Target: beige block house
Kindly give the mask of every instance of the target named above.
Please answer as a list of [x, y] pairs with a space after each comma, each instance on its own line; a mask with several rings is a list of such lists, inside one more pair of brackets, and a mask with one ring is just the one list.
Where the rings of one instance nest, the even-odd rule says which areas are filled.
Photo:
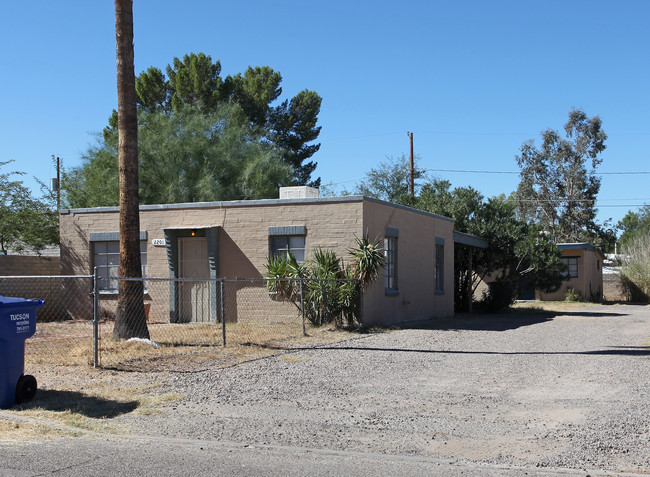
[[[264, 276], [267, 256], [275, 251], [290, 250], [300, 259], [309, 260], [318, 247], [333, 251], [345, 260], [356, 238], [367, 234], [371, 239], [378, 238], [388, 250], [390, 264], [385, 276], [377, 280], [363, 295], [363, 323], [386, 325], [454, 315], [453, 274], [454, 240], [452, 219], [362, 196], [332, 197], [310, 197], [305, 193], [300, 197], [263, 200], [153, 205], [143, 205], [140, 209], [141, 247], [146, 277], [199, 278], [252, 278]], [[115, 258], [119, 236], [119, 210], [115, 207], [62, 210], [60, 217], [61, 243], [61, 265], [63, 274], [90, 274], [96, 265], [101, 275], [108, 276], [116, 271]], [[200, 317], [192, 316], [192, 293], [185, 293], [171, 285], [168, 299], [152, 303], [152, 311], [160, 321], [209, 321], [216, 316]], [[263, 307], [271, 314], [287, 313], [287, 305], [269, 300]], [[102, 297], [116, 295], [116, 281], [100, 281]], [[92, 310], [76, 309], [69, 312], [75, 318], [86, 318]], [[237, 300], [245, 299], [246, 289], [237, 290]], [[226, 317], [226, 321], [244, 319], [239, 316]], [[206, 295], [215, 297], [212, 289]], [[209, 308], [216, 308], [213, 300]], [[88, 290], [78, 292], [88, 294]]]
[[557, 245], [562, 254], [562, 260], [568, 267], [566, 279], [559, 290], [553, 293], [537, 293], [537, 298], [543, 300], [565, 300], [568, 288], [571, 288], [580, 294], [582, 298], [595, 301], [600, 301], [603, 296], [603, 262], [605, 257], [600, 249], [587, 243], [563, 243]]

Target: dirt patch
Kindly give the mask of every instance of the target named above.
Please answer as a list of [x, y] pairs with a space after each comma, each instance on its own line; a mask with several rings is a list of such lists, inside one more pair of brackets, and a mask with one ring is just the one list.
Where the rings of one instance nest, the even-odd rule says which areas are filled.
[[[249, 342], [217, 350], [225, 353], [175, 355], [179, 368], [164, 369], [165, 356], [149, 365], [146, 356], [138, 363], [148, 371], [94, 370], [90, 368], [51, 367], [33, 371], [46, 391], [80, 393], [43, 396], [47, 402], [34, 402], [34, 407], [14, 410], [16, 420], [23, 415], [66, 421], [68, 412], [77, 415], [79, 429], [87, 425], [107, 434], [115, 432], [205, 441], [226, 442], [451, 459], [506, 466], [549, 467], [643, 472], [650, 467], [650, 383], [646, 377], [650, 350], [644, 343], [650, 336], [650, 308], [630, 306], [570, 306], [563, 311], [521, 309], [505, 314], [462, 316], [414, 328], [362, 335], [323, 331], [321, 335], [291, 340]], [[66, 406], [55, 409], [56, 398], [65, 398]], [[83, 401], [76, 409], [74, 401]]]

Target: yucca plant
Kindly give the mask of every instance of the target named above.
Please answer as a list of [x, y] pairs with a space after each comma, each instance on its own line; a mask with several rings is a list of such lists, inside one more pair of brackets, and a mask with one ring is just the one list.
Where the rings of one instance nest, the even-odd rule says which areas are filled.
[[332, 251], [319, 248], [314, 252], [314, 258], [311, 263], [310, 274], [310, 278], [315, 279], [308, 282], [308, 291], [306, 295], [306, 309], [308, 318], [315, 326], [319, 326], [336, 321], [340, 311], [338, 296], [338, 287], [340, 282], [334, 281], [344, 278], [339, 257]]
[[362, 288], [366, 288], [371, 282], [378, 278], [381, 271], [385, 266], [386, 260], [382, 249], [379, 245], [379, 239], [371, 242], [368, 236], [365, 235], [361, 238], [355, 236], [356, 247], [348, 249], [348, 253], [353, 257], [352, 272], [351, 278], [357, 278], [361, 283]]
[[355, 326], [359, 324], [360, 312], [361, 284], [359, 280], [353, 279], [354, 269], [351, 264], [345, 267], [344, 275], [350, 280], [340, 282], [337, 295], [339, 310], [339, 318], [337, 322], [337, 326]]
[[280, 301], [288, 301], [292, 303], [300, 309], [300, 281], [295, 279], [305, 278], [307, 275], [306, 267], [298, 262], [293, 254], [289, 253], [286, 255], [271, 255], [267, 257], [266, 270], [265, 277], [273, 280], [267, 281], [267, 289], [271, 298]]
[[365, 236], [361, 238], [355, 237], [356, 246], [348, 250], [352, 258], [351, 264], [344, 266], [335, 252], [318, 248], [314, 253], [313, 259], [306, 265], [299, 264], [291, 253], [286, 256], [268, 256], [265, 276], [272, 279], [267, 284], [269, 295], [275, 300], [292, 302], [300, 311], [301, 307], [300, 284], [300, 279], [307, 279], [303, 290], [305, 315], [315, 327], [334, 322], [337, 327], [358, 325], [361, 313], [361, 291], [378, 278], [385, 265], [385, 258], [377, 240], [372, 242]]

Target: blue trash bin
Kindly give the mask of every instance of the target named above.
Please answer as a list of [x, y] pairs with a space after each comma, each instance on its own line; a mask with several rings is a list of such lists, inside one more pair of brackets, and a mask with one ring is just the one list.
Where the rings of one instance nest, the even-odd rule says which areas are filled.
[[25, 340], [33, 336], [36, 330], [36, 310], [43, 306], [44, 302], [40, 300], [0, 296], [0, 409], [6, 409], [16, 404], [30, 401], [35, 395], [37, 386], [36, 379], [32, 376], [24, 375]]

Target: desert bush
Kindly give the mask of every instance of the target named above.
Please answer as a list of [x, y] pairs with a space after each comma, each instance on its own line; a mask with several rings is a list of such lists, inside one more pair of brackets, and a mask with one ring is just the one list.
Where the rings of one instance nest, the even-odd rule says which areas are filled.
[[565, 301], [568, 302], [583, 302], [584, 300], [580, 292], [571, 287], [568, 287], [565, 293]]
[[650, 296], [650, 233], [641, 233], [633, 236], [627, 241], [622, 250], [622, 260], [621, 275], [623, 279], [623, 283], [628, 291], [633, 291], [635, 296], [631, 297], [637, 301], [647, 301]]

